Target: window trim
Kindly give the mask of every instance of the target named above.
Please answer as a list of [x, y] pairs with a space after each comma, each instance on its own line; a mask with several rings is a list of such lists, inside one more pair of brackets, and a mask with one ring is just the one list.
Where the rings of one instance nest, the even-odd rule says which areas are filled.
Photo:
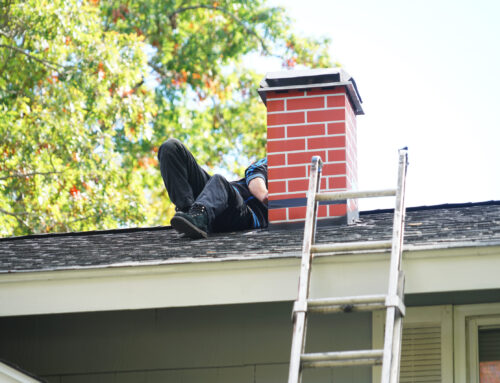
[[500, 303], [492, 303], [490, 304], [479, 304], [455, 306], [454, 311], [454, 369], [455, 383], [479, 383], [478, 333], [478, 328], [482, 326], [496, 325], [500, 325]]

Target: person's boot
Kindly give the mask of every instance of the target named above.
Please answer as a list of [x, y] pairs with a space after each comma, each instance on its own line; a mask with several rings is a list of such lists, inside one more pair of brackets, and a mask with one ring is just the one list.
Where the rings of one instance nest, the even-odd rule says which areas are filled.
[[177, 207], [176, 205], [175, 210], [176, 214], [178, 212], [188, 213], [191, 207], [191, 205], [188, 206], [183, 208], [182, 209]]
[[178, 211], [171, 220], [172, 227], [177, 231], [193, 239], [208, 238], [208, 215], [205, 206], [194, 203], [186, 214], [186, 212]]

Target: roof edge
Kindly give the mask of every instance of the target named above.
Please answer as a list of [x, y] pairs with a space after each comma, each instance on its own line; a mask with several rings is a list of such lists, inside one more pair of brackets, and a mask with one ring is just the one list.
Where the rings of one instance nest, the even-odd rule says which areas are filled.
[[[277, 255], [270, 254], [241, 257], [235, 256], [226, 258], [210, 257], [206, 258], [190, 257], [181, 257], [164, 260], [130, 261], [101, 265], [59, 267], [40, 269], [31, 269], [0, 271], [0, 279], [0, 283], [16, 281], [11, 279], [17, 276], [22, 278], [26, 277], [31, 280], [31, 275], [50, 273], [54, 276], [58, 275], [62, 279], [68, 279], [66, 272], [109, 272], [113, 274], [122, 274], [131, 275], [130, 269], [148, 268], [162, 266], [170, 267], [187, 266], [199, 266], [227, 264], [234, 264], [244, 265], [252, 264], [256, 262], [301, 260], [301, 251], [295, 251]], [[476, 249], [476, 254], [492, 251], [490, 249], [500, 249], [500, 240], [492, 241], [473, 241], [445, 242], [417, 245], [405, 243], [403, 247], [403, 256], [427, 258], [430, 251], [433, 257], [436, 257], [435, 251], [456, 253], [472, 248]], [[367, 259], [374, 260], [377, 255], [385, 257], [390, 255], [390, 249], [378, 249], [377, 250], [345, 251], [317, 254], [317, 259], [339, 262], [355, 262], [360, 259]], [[162, 270], [157, 269], [154, 273], [162, 273]], [[90, 278], [86, 273], [82, 278]], [[1, 279], [8, 275], [8, 280]], [[151, 271], [145, 273], [151, 274]]]
[[[458, 208], [478, 206], [493, 206], [500, 205], [500, 200], [491, 200], [487, 201], [470, 202], [462, 203], [447, 203], [435, 205], [425, 205], [409, 207], [406, 207], [406, 211], [418, 211], [435, 210], [447, 208], [451, 209]], [[386, 209], [378, 209], [362, 211], [359, 212], [360, 215], [376, 214], [389, 213], [395, 210], [392, 208], [388, 208]]]

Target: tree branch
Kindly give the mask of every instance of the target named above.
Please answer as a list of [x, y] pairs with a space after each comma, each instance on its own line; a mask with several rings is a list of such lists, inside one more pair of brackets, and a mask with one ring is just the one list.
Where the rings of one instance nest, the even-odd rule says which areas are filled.
[[87, 220], [94, 217], [98, 217], [102, 214], [91, 214], [89, 215], [66, 222], [65, 225], [69, 228], [70, 228], [69, 226], [73, 224], [78, 222]]
[[29, 177], [37, 175], [41, 175], [45, 176], [53, 174], [60, 174], [63, 172], [57, 171], [53, 171], [51, 172], [33, 172], [24, 174], [20, 173], [16, 173], [8, 176], [2, 177], [0, 177], [0, 181], [12, 178], [18, 178]]
[[217, 6], [206, 4], [199, 4], [195, 5], [183, 7], [177, 9], [168, 15], [166, 16], [170, 19], [176, 15], [190, 10], [201, 9], [201, 8], [205, 9], [209, 9], [219, 11], [227, 15], [232, 18], [235, 22], [244, 28], [246, 32], [254, 36], [259, 42], [265, 54], [271, 54], [264, 40], [260, 37], [256, 31], [250, 28], [236, 15], [225, 8]]
[[148, 65], [152, 67], [159, 75], [165, 78], [169, 77], [169, 76], [165, 71], [165, 70], [154, 63], [150, 61], [149, 63], [148, 61]]
[[17, 47], [3, 44], [0, 44], [0, 48], [6, 48], [17, 52], [25, 55], [29, 58], [34, 60], [57, 72], [61, 72], [60, 68], [64, 69], [68, 68], [58, 64], [52, 63], [46, 60], [37, 57], [31, 54], [26, 52], [22, 49]]
[[20, 216], [24, 215], [28, 215], [28, 213], [27, 212], [15, 213], [10, 212], [0, 208], [0, 213], [14, 217], [19, 223], [27, 227], [29, 227], [29, 225], [25, 222], [22, 220]]
[[0, 35], [1, 35], [9, 39], [11, 39], [11, 36], [9, 35], [5, 32], [1, 30], [0, 31]]

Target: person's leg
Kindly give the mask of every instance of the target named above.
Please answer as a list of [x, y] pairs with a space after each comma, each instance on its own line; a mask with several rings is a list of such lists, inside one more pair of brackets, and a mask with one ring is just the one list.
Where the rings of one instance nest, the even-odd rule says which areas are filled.
[[203, 205], [206, 209], [208, 217], [208, 226], [210, 231], [218, 232], [222, 231], [243, 230], [252, 228], [254, 223], [253, 215], [241, 196], [230, 183], [222, 175], [214, 175], [207, 183], [201, 193], [195, 201], [195, 204]]
[[158, 158], [160, 165], [161, 174], [170, 199], [179, 210], [186, 210], [192, 205], [210, 179], [210, 175], [198, 165], [195, 159], [188, 149], [177, 139], [169, 139], [161, 145], [158, 151]]
[[188, 212], [179, 212], [172, 218], [171, 223], [175, 230], [193, 239], [203, 238], [207, 238], [209, 232], [231, 231], [248, 229], [254, 227], [255, 219], [255, 215], [245, 203], [241, 196], [225, 178], [219, 175], [214, 175], [208, 181], [200, 194], [191, 207]]

